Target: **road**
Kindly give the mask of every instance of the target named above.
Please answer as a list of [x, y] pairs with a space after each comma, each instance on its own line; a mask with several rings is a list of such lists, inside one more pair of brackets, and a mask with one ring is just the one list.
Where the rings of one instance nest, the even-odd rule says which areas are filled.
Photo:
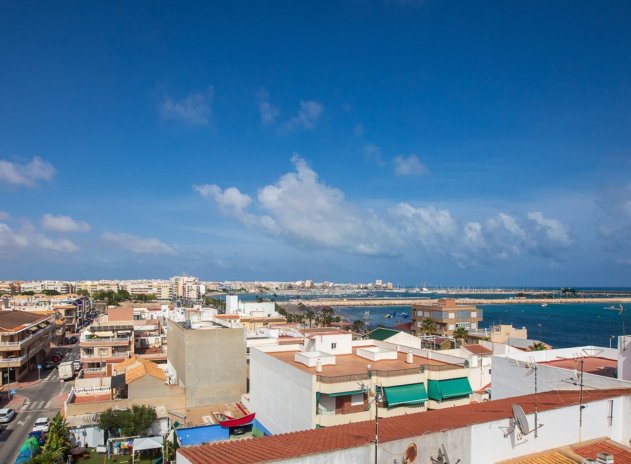
[[[21, 446], [32, 429], [36, 418], [43, 416], [52, 417], [61, 409], [58, 401], [54, 401], [58, 396], [70, 391], [74, 381], [62, 382], [59, 378], [57, 369], [41, 371], [41, 382], [30, 386], [18, 387], [18, 394], [27, 399], [12, 422], [4, 425], [0, 435], [0, 464], [13, 464]], [[79, 359], [79, 348], [78, 344], [66, 351], [63, 361]]]

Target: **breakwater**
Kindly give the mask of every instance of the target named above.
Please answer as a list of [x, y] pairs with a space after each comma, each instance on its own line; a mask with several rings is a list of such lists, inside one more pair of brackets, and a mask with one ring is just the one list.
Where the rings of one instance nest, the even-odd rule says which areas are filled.
[[[536, 304], [580, 304], [585, 303], [608, 304], [631, 303], [631, 297], [570, 298], [468, 298], [454, 298], [458, 304], [481, 305], [486, 305], [509, 304], [513, 305], [525, 304], [529, 305]], [[346, 307], [387, 306], [402, 306], [435, 304], [439, 299], [423, 298], [317, 298], [319, 299], [302, 300], [299, 302], [308, 307], [326, 306], [337, 307], [343, 306]], [[299, 303], [295, 300], [291, 300], [290, 303]]]

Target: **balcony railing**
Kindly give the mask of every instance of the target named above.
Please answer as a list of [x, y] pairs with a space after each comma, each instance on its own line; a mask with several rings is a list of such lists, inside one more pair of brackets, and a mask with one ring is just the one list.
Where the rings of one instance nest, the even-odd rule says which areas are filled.
[[17, 365], [21, 365], [24, 361], [26, 361], [27, 357], [28, 356], [24, 355], [23, 356], [7, 358], [0, 358], [0, 366], [7, 366], [11, 367], [15, 365], [17, 362]]
[[41, 337], [41, 336], [51, 332], [53, 325], [50, 325], [34, 333], [23, 339], [18, 341], [12, 341], [8, 342], [4, 341], [0, 341], [0, 351], [4, 348], [15, 349], [21, 349], [24, 345], [33, 340]]
[[125, 352], [113, 352], [110, 354], [104, 355], [100, 355], [92, 354], [90, 355], [81, 353], [80, 357], [81, 359], [94, 360], [94, 362], [101, 360], [105, 360], [113, 358], [129, 358], [132, 352], [127, 351]]
[[102, 344], [106, 345], [117, 344], [125, 345], [130, 343], [131, 337], [99, 337], [89, 338], [85, 337], [80, 339], [80, 344]]
[[337, 408], [334, 410], [329, 410], [322, 408], [319, 409], [319, 414], [327, 416], [352, 414], [356, 413], [365, 412], [369, 410], [369, 404], [359, 404], [361, 405], [349, 406], [341, 408]]
[[328, 376], [318, 375], [316, 380], [323, 383], [336, 383], [356, 381], [365, 380], [370, 378], [368, 372], [365, 373], [355, 374], [335, 376]]

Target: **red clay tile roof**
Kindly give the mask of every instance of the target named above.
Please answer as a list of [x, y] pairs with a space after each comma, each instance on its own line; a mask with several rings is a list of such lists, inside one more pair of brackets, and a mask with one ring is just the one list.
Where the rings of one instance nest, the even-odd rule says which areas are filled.
[[[194, 464], [209, 464], [230, 462], [232, 464], [253, 464], [363, 446], [372, 443], [374, 439], [374, 421], [365, 421], [325, 428], [236, 441], [181, 448], [177, 451]], [[472, 404], [440, 410], [433, 410], [379, 420], [379, 438], [381, 443], [432, 433], [454, 429], [487, 422], [510, 418], [512, 414], [512, 405], [518, 403], [528, 415], [535, 411], [535, 395], [525, 396]], [[538, 411], [542, 412], [568, 406], [579, 404], [579, 391], [552, 391], [538, 394]], [[583, 392], [583, 401], [588, 402], [631, 394], [631, 389], [611, 389]]]
[[474, 354], [484, 355], [487, 354], [492, 354], [492, 350], [489, 349], [479, 344], [470, 344], [468, 345], [463, 345], [463, 349], [464, 348]]
[[601, 375], [616, 378], [617, 366], [617, 360], [592, 356], [586, 356], [588, 357], [572, 358], [562, 358], [550, 361], [539, 363], [561, 368], [576, 370], [580, 369], [579, 361], [583, 361], [583, 371], [586, 373]]
[[579, 445], [572, 446], [572, 450], [576, 453], [586, 458], [596, 459], [597, 455], [602, 452], [610, 454], [614, 456], [614, 464], [631, 464], [631, 449], [623, 446], [610, 440], [603, 440], [605, 441], [600, 441], [583, 446]]

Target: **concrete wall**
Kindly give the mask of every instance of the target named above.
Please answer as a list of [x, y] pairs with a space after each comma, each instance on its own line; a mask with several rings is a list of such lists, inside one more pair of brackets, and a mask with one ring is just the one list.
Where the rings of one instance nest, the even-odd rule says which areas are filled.
[[71, 441], [73, 440], [81, 446], [93, 448], [97, 446], [101, 446], [105, 444], [105, 432], [99, 429], [95, 426], [84, 426], [86, 427], [69, 428], [69, 432], [71, 436]]
[[[580, 441], [586, 441], [606, 436], [628, 446], [630, 416], [628, 396], [587, 403], [583, 413], [583, 425], [579, 431], [579, 409], [578, 405], [547, 411], [538, 415], [538, 423], [543, 425], [537, 432], [538, 438], [534, 437], [534, 432], [524, 437], [522, 442], [515, 444], [512, 437], [503, 437], [509, 424], [509, 419], [472, 426], [471, 432], [477, 443], [493, 444], [493, 446], [472, 446], [470, 453], [470, 459], [462, 458], [462, 462], [480, 463], [481, 464], [492, 463], [559, 447], [570, 445]], [[534, 428], [534, 414], [530, 414], [527, 417], [530, 428]], [[611, 410], [610, 401], [613, 401], [613, 419], [608, 419]]]
[[123, 409], [130, 408], [134, 405], [145, 405], [154, 407], [163, 406], [168, 410], [184, 409], [186, 406], [184, 395], [165, 398], [156, 398], [136, 400], [123, 399], [117, 400], [103, 401], [91, 403], [66, 403], [64, 406], [64, 414], [66, 417], [75, 415], [94, 414], [100, 413], [112, 408], [118, 408]]
[[[451, 463], [458, 462], [470, 464], [488, 464], [515, 458], [598, 438], [607, 437], [628, 446], [631, 430], [631, 398], [626, 396], [587, 403], [583, 413], [583, 426], [579, 429], [579, 409], [578, 405], [547, 411], [538, 415], [538, 424], [543, 425], [537, 432], [537, 438], [533, 432], [516, 442], [513, 434], [504, 437], [509, 424], [509, 418], [501, 420], [407, 438], [379, 444], [377, 464], [402, 463], [405, 451], [408, 447], [415, 445], [418, 452], [415, 464], [432, 464], [438, 457], [439, 451], [444, 445]], [[374, 462], [374, 445], [368, 444], [357, 447], [333, 451], [288, 459], [271, 461], [280, 464], [331, 464], [335, 463], [362, 464]], [[195, 464], [178, 453], [177, 464]], [[530, 427], [534, 427], [534, 415], [527, 416]]]
[[241, 401], [241, 394], [246, 393], [247, 362], [246, 357], [246, 341], [244, 329], [238, 328], [185, 329], [179, 325], [169, 321], [168, 334], [168, 356], [170, 364], [174, 367], [177, 373], [178, 383], [186, 388], [186, 395], [187, 407], [192, 407], [210, 404]]
[[163, 381], [149, 375], [146, 375], [132, 382], [128, 386], [128, 399], [132, 401], [156, 398], [175, 398], [183, 396], [185, 393], [185, 389], [181, 387], [173, 385], [168, 385]]
[[[531, 363], [500, 356], [493, 356], [493, 370], [492, 399], [499, 399], [530, 394], [534, 393], [535, 383], [534, 373], [529, 374]], [[555, 390], [580, 390], [579, 382], [575, 381], [576, 376], [574, 371], [537, 363], [537, 387], [539, 392]], [[623, 381], [598, 375], [584, 373], [583, 383], [585, 389], [631, 388], [631, 382]]]
[[250, 397], [252, 410], [257, 412], [257, 418], [271, 433], [275, 434], [310, 429], [315, 426], [314, 420], [316, 408], [315, 391], [315, 380], [313, 376], [264, 353], [256, 348], [252, 348], [250, 355]]
[[624, 380], [631, 381], [631, 337], [625, 336], [619, 336], [617, 345], [618, 347], [618, 357], [617, 370], [619, 379]]

